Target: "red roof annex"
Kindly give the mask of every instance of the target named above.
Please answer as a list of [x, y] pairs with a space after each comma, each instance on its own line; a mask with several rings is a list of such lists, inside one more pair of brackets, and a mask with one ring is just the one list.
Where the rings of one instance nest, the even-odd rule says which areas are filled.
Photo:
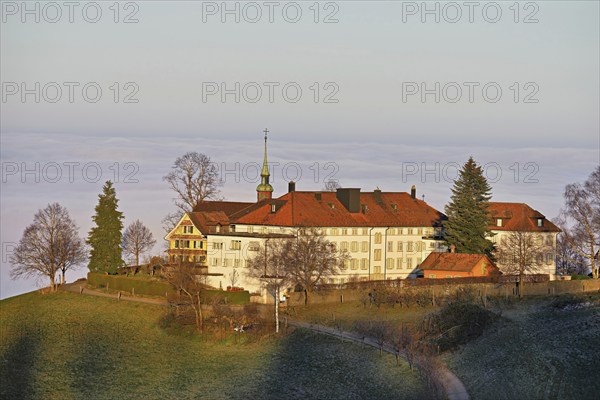
[[490, 259], [485, 254], [465, 254], [441, 252], [435, 252], [430, 254], [421, 264], [419, 268], [422, 270], [434, 271], [471, 272], [479, 263], [483, 259], [486, 263], [489, 272], [498, 271], [498, 269]]
[[[550, 221], [545, 218], [544, 215], [524, 203], [490, 202], [488, 210], [492, 219], [489, 227], [491, 230], [508, 231], [548, 232], [560, 232], [560, 229]], [[497, 226], [497, 219], [502, 219], [502, 226]], [[542, 219], [542, 226], [538, 226], [538, 219]]]

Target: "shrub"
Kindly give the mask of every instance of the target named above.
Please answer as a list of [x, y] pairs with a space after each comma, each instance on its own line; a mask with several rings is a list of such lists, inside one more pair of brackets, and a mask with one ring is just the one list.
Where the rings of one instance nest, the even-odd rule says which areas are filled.
[[571, 280], [586, 280], [591, 279], [588, 275], [584, 275], [574, 274], [572, 275], [571, 276]]
[[421, 328], [425, 342], [437, 347], [441, 351], [451, 350], [472, 340], [480, 336], [488, 326], [498, 319], [498, 315], [479, 306], [471, 303], [457, 302], [446, 304], [441, 310], [424, 318]]
[[473, 304], [477, 302], [478, 298], [477, 292], [475, 288], [470, 286], [461, 286], [448, 297], [447, 301], [453, 303], [451, 302], [458, 303], [473, 303]]

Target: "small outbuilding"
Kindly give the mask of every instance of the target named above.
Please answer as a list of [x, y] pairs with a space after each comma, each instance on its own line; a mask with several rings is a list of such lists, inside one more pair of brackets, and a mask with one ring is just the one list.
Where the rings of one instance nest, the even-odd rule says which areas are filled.
[[445, 278], [482, 277], [496, 275], [501, 273], [494, 263], [484, 254], [437, 253], [433, 251], [422, 263], [419, 269], [423, 271], [424, 278], [432, 278], [436, 279]]

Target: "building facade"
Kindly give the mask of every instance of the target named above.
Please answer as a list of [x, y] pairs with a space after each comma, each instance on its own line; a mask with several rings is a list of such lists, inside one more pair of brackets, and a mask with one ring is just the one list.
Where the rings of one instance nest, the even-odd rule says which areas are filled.
[[537, 261], [537, 267], [533, 270], [527, 272], [530, 273], [548, 274], [551, 280], [555, 279], [557, 274], [556, 257], [556, 246], [557, 236], [561, 231], [557, 226], [547, 219], [543, 214], [524, 203], [490, 202], [489, 210], [491, 218], [491, 222], [489, 227], [491, 231], [491, 239], [496, 247], [496, 264], [503, 273], [506, 273], [508, 267], [506, 258], [502, 253], [502, 244], [505, 239], [514, 232], [528, 232], [534, 235], [539, 250], [536, 255]]
[[336, 248], [348, 251], [350, 258], [336, 276], [328, 278], [327, 283], [342, 283], [361, 280], [380, 280], [416, 277], [419, 265], [431, 252], [443, 250], [441, 224], [445, 215], [407, 193], [397, 192], [362, 192], [358, 189], [339, 189], [335, 192], [296, 192], [294, 185], [290, 185], [290, 192], [276, 199], [265, 199], [231, 216], [228, 233], [207, 234], [207, 259], [209, 271], [221, 271], [222, 278], [211, 278], [211, 285], [223, 287], [235, 268], [245, 277], [240, 280], [240, 286], [255, 288], [259, 283], [248, 277], [246, 272], [248, 260], [254, 257], [267, 240], [296, 237], [301, 229], [319, 228], [327, 240], [335, 244]]

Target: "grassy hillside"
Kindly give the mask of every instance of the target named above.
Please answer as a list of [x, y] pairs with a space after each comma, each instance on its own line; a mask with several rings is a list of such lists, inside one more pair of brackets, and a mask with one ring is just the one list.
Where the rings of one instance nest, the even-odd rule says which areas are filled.
[[396, 367], [392, 356], [380, 357], [375, 350], [299, 330], [279, 340], [266, 339], [255, 343], [235, 344], [231, 341], [216, 342], [191, 335], [166, 333], [159, 324], [164, 309], [160, 306], [124, 302], [63, 292], [49, 295], [32, 293], [0, 301], [0, 398], [88, 399], [180, 399], [205, 398], [209, 399], [330, 398], [427, 398], [425, 385], [420, 376], [404, 367]]
[[[491, 400], [532, 399], [597, 399], [600, 392], [600, 294], [572, 298], [589, 303], [588, 305], [568, 305], [564, 308], [553, 306], [565, 302], [565, 297], [537, 297], [506, 303], [501, 299], [494, 299], [493, 310], [501, 313], [501, 317], [488, 328], [481, 337], [451, 353], [442, 356], [442, 361], [462, 380], [473, 399]], [[307, 308], [298, 307], [295, 311], [290, 311], [293, 317], [310, 322], [351, 330], [357, 321], [387, 321], [393, 325], [404, 325], [415, 330], [423, 316], [439, 309], [434, 307], [393, 308], [386, 305], [379, 307], [365, 307], [359, 302], [349, 302], [342, 304], [329, 304], [325, 307], [313, 305]]]
[[552, 299], [525, 301], [503, 312], [503, 320], [475, 341], [467, 345], [460, 351], [446, 356], [446, 362], [463, 381], [474, 399], [597, 399], [600, 392], [600, 306], [597, 302], [600, 296], [596, 295], [591, 299], [596, 301], [596, 305], [581, 308], [568, 306], [564, 309], [551, 307]]

